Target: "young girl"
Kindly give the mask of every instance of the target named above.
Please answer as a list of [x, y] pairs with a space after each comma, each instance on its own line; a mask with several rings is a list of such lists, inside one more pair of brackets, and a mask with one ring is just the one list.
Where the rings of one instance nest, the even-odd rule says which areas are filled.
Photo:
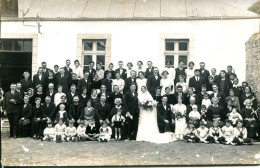
[[86, 140], [87, 136], [85, 132], [86, 132], [86, 128], [84, 120], [80, 120], [80, 123], [78, 124], [80, 124], [77, 128], [77, 141], [81, 142], [85, 140]]
[[54, 140], [55, 136], [53, 135], [55, 135], [55, 131], [53, 127], [52, 126], [52, 122], [50, 121], [48, 121], [47, 124], [48, 127], [45, 128], [43, 133], [44, 137], [41, 139], [44, 141], [50, 141]]
[[184, 94], [185, 93], [187, 93], [188, 87], [187, 83], [185, 83], [185, 76], [184, 75], [180, 75], [179, 77], [179, 81], [181, 82], [176, 83], [176, 87], [180, 85], [181, 86], [182, 86]]
[[70, 120], [69, 122], [69, 126], [65, 129], [66, 141], [69, 142], [67, 141], [71, 141], [75, 142], [76, 138], [77, 130], [76, 132], [76, 127], [74, 127], [74, 120]]
[[182, 105], [182, 98], [180, 97], [178, 97], [178, 104], [174, 105], [173, 108], [173, 114], [175, 114], [175, 130], [176, 138], [181, 140], [183, 139], [183, 135], [185, 131], [186, 127], [186, 107], [183, 103]]
[[205, 126], [206, 122], [202, 121], [200, 123], [200, 127], [198, 128], [196, 132], [196, 136], [199, 140], [199, 142], [205, 143], [209, 143], [209, 141], [207, 141], [209, 134], [209, 129], [206, 127]]
[[195, 122], [194, 123], [195, 128], [198, 128], [199, 126], [200, 117], [201, 117], [200, 113], [197, 111], [198, 109], [197, 105], [193, 105], [192, 108], [192, 110], [189, 114], [189, 121]]
[[55, 125], [55, 139], [57, 143], [59, 143], [63, 141], [65, 141], [65, 135], [66, 125], [64, 124], [62, 119], [58, 120], [60, 121]]
[[207, 139], [207, 141], [209, 141], [211, 143], [219, 143], [219, 138], [223, 136], [222, 135], [221, 129], [218, 124], [218, 121], [214, 121], [213, 123], [213, 127], [210, 127], [209, 131], [209, 135]]
[[86, 133], [86, 139], [93, 141], [99, 140], [98, 139], [99, 135], [99, 131], [97, 127], [96, 126], [95, 121], [91, 121], [89, 125], [87, 125], [85, 135]]
[[67, 125], [68, 119], [68, 115], [66, 111], [65, 110], [65, 105], [63, 104], [61, 104], [59, 108], [60, 108], [60, 109], [56, 115], [56, 119], [55, 119], [54, 123], [57, 123], [60, 119], [63, 120], [64, 124]]
[[224, 139], [220, 140], [224, 142], [224, 144], [229, 144], [233, 145], [235, 143], [231, 142], [234, 140], [234, 129], [232, 125], [231, 127], [231, 121], [227, 119], [226, 121], [226, 125], [223, 127], [222, 128], [222, 136], [223, 138]]
[[112, 127], [114, 127], [115, 135], [115, 139], [117, 139], [121, 140], [121, 129], [125, 122], [125, 117], [121, 115], [122, 111], [121, 109], [118, 109], [117, 112], [118, 113], [113, 116], [111, 122], [112, 120]]
[[108, 125], [107, 127], [107, 122], [105, 121], [103, 121], [102, 125], [99, 130], [100, 133], [99, 137], [99, 141], [102, 142], [106, 142], [110, 141], [110, 139], [112, 134], [112, 130]]
[[202, 100], [202, 105], [205, 105], [207, 109], [208, 109], [208, 108], [211, 104], [211, 100], [209, 99], [209, 95], [206, 93], [205, 93]]
[[200, 140], [194, 135], [198, 134], [196, 133], [197, 131], [194, 126], [194, 124], [191, 120], [188, 124], [188, 128], [186, 130], [184, 136], [184, 140], [185, 138], [186, 142], [197, 142]]
[[242, 116], [237, 112], [237, 108], [235, 107], [233, 107], [232, 110], [232, 112], [228, 114], [227, 115], [229, 120], [231, 120], [232, 124], [233, 127], [237, 126], [236, 125], [237, 120], [243, 120]]
[[247, 130], [244, 126], [243, 128], [243, 120], [239, 120], [241, 119], [237, 120], [237, 126], [234, 130], [234, 133], [235, 137], [233, 141], [234, 144], [235, 142], [235, 145], [249, 144], [253, 144], [251, 142], [251, 139], [249, 138], [247, 138]]
[[251, 138], [256, 139], [257, 135], [256, 137], [256, 131], [257, 123], [256, 121], [258, 118], [257, 112], [252, 108], [253, 102], [252, 104], [252, 100], [248, 99], [247, 98], [244, 102], [245, 107], [241, 110], [241, 113], [244, 119], [245, 125], [245, 126], [247, 129], [248, 133], [248, 137]]

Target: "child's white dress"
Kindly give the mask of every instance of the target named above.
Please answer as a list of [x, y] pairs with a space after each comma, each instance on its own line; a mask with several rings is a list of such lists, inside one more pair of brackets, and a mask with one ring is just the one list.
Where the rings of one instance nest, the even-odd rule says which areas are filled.
[[224, 126], [223, 128], [222, 126], [222, 134], [227, 137], [224, 139], [228, 142], [229, 142], [233, 141], [234, 137], [234, 128], [232, 126], [226, 127], [228, 126]]
[[207, 140], [205, 139], [207, 138], [209, 134], [209, 130], [206, 126], [203, 130], [200, 126], [197, 130], [197, 136], [201, 137], [203, 140]]
[[77, 135], [80, 136], [85, 136], [86, 134], [85, 135], [86, 130], [86, 126], [81, 127], [80, 124], [77, 128]]
[[76, 136], [77, 132], [76, 127], [73, 126], [73, 127], [68, 126], [65, 131], [66, 136]]
[[112, 130], [109, 126], [105, 127], [103, 127], [101, 126], [99, 130], [100, 134], [99, 139], [110, 141], [110, 139], [112, 134]]
[[230, 114], [229, 112], [229, 120], [233, 121], [232, 122], [232, 124], [236, 124], [236, 122], [238, 119], [243, 120], [242, 116], [237, 112], [235, 113], [231, 112]]
[[183, 118], [177, 119], [175, 121], [175, 132], [176, 136], [180, 135], [181, 138], [184, 134], [186, 129], [186, 121], [184, 117]]
[[208, 109], [208, 108], [211, 104], [211, 100], [209, 99], [203, 99], [202, 101], [202, 105], [205, 105], [207, 109]]
[[47, 140], [45, 139], [49, 137], [53, 139], [55, 138], [55, 131], [53, 127], [49, 128], [50, 127], [46, 127], [44, 130], [43, 134], [44, 136], [43, 140]]

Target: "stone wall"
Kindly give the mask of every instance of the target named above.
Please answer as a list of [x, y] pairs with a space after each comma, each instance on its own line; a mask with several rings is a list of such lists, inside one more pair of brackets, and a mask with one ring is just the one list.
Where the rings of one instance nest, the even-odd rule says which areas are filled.
[[260, 105], [260, 33], [256, 33], [252, 35], [246, 43], [246, 79], [247, 81], [254, 91], [256, 95], [258, 101], [258, 105]]

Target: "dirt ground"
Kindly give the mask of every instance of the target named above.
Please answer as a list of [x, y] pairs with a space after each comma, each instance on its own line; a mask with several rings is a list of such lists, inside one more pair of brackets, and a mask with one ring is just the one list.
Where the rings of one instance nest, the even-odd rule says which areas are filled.
[[9, 139], [8, 140], [6, 132], [2, 136], [2, 164], [5, 166], [35, 166], [33, 165], [42, 166], [77, 166], [118, 165], [183, 165], [226, 164], [260, 164], [260, 145], [258, 144], [247, 146], [234, 146], [215, 144], [197, 144], [182, 142], [175, 142], [167, 144], [156, 144], [145, 142], [127, 141], [111, 141], [107, 143], [91, 142], [66, 142], [58, 144], [54, 142], [42, 142], [39, 140], [34, 140], [29, 138]]

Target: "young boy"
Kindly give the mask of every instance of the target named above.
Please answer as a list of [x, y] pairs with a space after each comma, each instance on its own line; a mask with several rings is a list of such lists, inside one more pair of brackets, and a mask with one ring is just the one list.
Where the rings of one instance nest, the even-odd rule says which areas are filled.
[[236, 123], [237, 121], [237, 126], [234, 130], [235, 139], [234, 137], [233, 143], [235, 143], [235, 145], [250, 144], [251, 146], [252, 142], [251, 144], [251, 139], [249, 138], [247, 138], [247, 130], [244, 126], [243, 128], [243, 120], [237, 120]]
[[117, 114], [115, 114], [112, 118], [112, 125], [110, 126], [114, 127], [115, 135], [115, 139], [117, 139], [121, 140], [121, 129], [125, 122], [125, 117], [121, 115], [122, 111], [123, 110], [119, 109], [117, 110]]
[[60, 121], [55, 125], [55, 139], [57, 143], [59, 143], [63, 141], [65, 141], [65, 135], [66, 125], [64, 124], [62, 119], [58, 120]]
[[102, 125], [99, 130], [100, 133], [99, 137], [99, 141], [102, 142], [106, 142], [110, 141], [110, 140], [112, 133], [112, 129], [108, 126], [106, 121], [103, 121]]
[[80, 142], [84, 141], [85, 140], [86, 140], [87, 135], [85, 134], [86, 130], [86, 128], [84, 120], [80, 120], [80, 124], [77, 129], [77, 140]]
[[205, 105], [206, 106], [206, 110], [211, 104], [211, 99], [210, 101], [208, 93], [205, 93], [202, 100], [202, 105]]
[[219, 138], [223, 136], [222, 135], [221, 128], [219, 127], [219, 123], [218, 121], [214, 121], [213, 123], [213, 127], [210, 127], [209, 131], [209, 135], [207, 139], [207, 141], [209, 141], [211, 143], [219, 143]]
[[228, 114], [227, 115], [229, 120], [231, 120], [232, 124], [233, 127], [237, 126], [236, 125], [237, 120], [242, 120], [243, 119], [241, 115], [237, 112], [237, 108], [235, 106], [233, 109], [232, 107], [232, 112]]
[[47, 127], [45, 128], [43, 133], [44, 137], [43, 136], [42, 141], [50, 141], [54, 140], [55, 131], [53, 127], [52, 126], [52, 122], [51, 121], [47, 121]]
[[93, 141], [99, 140], [98, 139], [99, 135], [99, 131], [97, 127], [96, 126], [95, 121], [91, 121], [89, 125], [87, 125], [85, 135], [86, 133], [86, 139]]
[[197, 131], [194, 126], [194, 124], [191, 120], [190, 122], [189, 120], [188, 127], [186, 130], [183, 138], [187, 141], [185, 142], [197, 142], [200, 140], [195, 136]]
[[77, 133], [76, 127], [75, 129], [74, 124], [74, 120], [70, 120], [69, 122], [69, 126], [67, 127], [65, 131], [66, 139], [67, 143], [69, 141], [75, 142]]
[[205, 126], [206, 122], [202, 121], [200, 123], [200, 127], [198, 128], [196, 132], [196, 136], [199, 140], [199, 142], [205, 143], [209, 143], [207, 140], [207, 139], [209, 135], [209, 129], [206, 127]]
[[226, 123], [225, 126], [222, 127], [222, 139], [221, 141], [225, 143], [223, 144], [229, 144], [234, 145], [234, 143], [232, 142], [234, 139], [234, 129], [232, 125], [231, 127], [231, 121], [227, 119], [225, 123]]

